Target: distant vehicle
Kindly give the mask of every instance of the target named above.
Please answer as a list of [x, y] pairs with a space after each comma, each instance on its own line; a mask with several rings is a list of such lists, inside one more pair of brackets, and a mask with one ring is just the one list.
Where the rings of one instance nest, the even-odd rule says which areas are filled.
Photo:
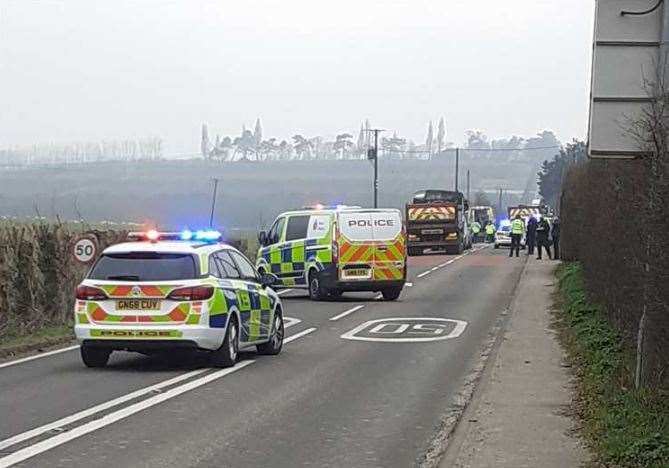
[[272, 274], [259, 275], [250, 261], [239, 251], [218, 241], [220, 234], [212, 231], [169, 233], [148, 232], [130, 234], [134, 241], [115, 245], [105, 249], [76, 291], [75, 316], [75, 334], [81, 345], [81, 358], [87, 367], [104, 367], [112, 352], [118, 350], [155, 354], [179, 350], [207, 351], [213, 365], [221, 367], [234, 366], [240, 349], [256, 346], [258, 353], [274, 355], [280, 352], [283, 344], [284, 330], [281, 299], [270, 287], [278, 279]]
[[523, 220], [527, 223], [528, 219], [533, 216], [539, 219], [542, 217], [548, 217], [552, 216], [551, 211], [547, 205], [519, 205], [517, 206], [510, 206], [507, 208], [508, 212], [508, 219], [511, 220], [515, 219], [516, 215], [520, 215]]
[[286, 212], [279, 215], [268, 232], [261, 231], [258, 238], [260, 245], [257, 256], [256, 266], [261, 275], [266, 272], [276, 274], [278, 278], [277, 286], [308, 289], [311, 300], [319, 300], [329, 297], [335, 298], [347, 291], [364, 291], [381, 292], [385, 300], [394, 300], [398, 298], [406, 282], [406, 259], [405, 234], [399, 209], [367, 209], [343, 206], [331, 207], [317, 206], [306, 210]]
[[[494, 248], [498, 249], [501, 247], [511, 247], [511, 224], [507, 222], [500, 225], [495, 234], [494, 244]], [[524, 233], [521, 238], [521, 248], [524, 249], [526, 244], [526, 237]]]
[[406, 204], [407, 247], [409, 255], [421, 255], [426, 248], [444, 250], [450, 253], [461, 253], [468, 245], [468, 228], [465, 215], [468, 208], [468, 203], [461, 192], [429, 189], [416, 192], [413, 196], [411, 202]]

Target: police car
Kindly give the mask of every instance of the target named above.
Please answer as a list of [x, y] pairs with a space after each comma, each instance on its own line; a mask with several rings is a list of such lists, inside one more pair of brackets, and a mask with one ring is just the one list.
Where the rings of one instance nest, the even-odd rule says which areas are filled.
[[260, 273], [274, 273], [278, 278], [277, 287], [303, 288], [308, 290], [311, 299], [320, 300], [329, 297], [337, 297], [346, 291], [364, 291], [381, 292], [385, 300], [394, 300], [398, 298], [406, 281], [406, 250], [405, 233], [399, 209], [365, 209], [358, 207], [342, 206], [326, 207], [318, 205], [308, 209], [286, 212], [279, 215], [268, 232], [259, 232], [260, 247], [257, 256], [256, 267]]
[[[498, 249], [501, 247], [511, 247], [511, 222], [508, 220], [501, 220], [500, 225], [495, 234], [494, 241], [494, 248]], [[525, 233], [521, 236], [520, 247], [525, 250], [526, 242], [526, 237]]]
[[240, 349], [255, 346], [260, 354], [276, 355], [282, 350], [284, 331], [281, 300], [270, 286], [276, 282], [276, 276], [270, 273], [259, 275], [250, 261], [235, 248], [219, 242], [220, 233], [212, 231], [161, 233], [152, 230], [144, 233], [130, 233], [130, 242], [114, 245], [104, 250], [76, 291], [75, 314], [75, 334], [81, 345], [81, 358], [87, 367], [102, 367], [106, 365], [111, 353], [116, 350], [133, 351], [148, 354], [181, 349], [209, 352], [212, 364], [221, 367], [234, 366]]

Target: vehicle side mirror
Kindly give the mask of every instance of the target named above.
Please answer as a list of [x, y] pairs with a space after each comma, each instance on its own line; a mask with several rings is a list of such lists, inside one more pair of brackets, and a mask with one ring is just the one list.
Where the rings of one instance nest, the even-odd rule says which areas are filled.
[[260, 282], [262, 287], [266, 287], [271, 286], [277, 283], [278, 282], [278, 278], [275, 274], [271, 273], [264, 273], [261, 275]]
[[267, 232], [263, 230], [258, 233], [258, 240], [260, 245], [263, 246], [267, 245], [268, 243], [268, 241]]

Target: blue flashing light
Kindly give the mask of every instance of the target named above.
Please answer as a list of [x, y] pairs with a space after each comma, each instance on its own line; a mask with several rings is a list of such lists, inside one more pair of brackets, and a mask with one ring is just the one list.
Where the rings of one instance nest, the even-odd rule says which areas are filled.
[[218, 241], [222, 236], [221, 232], [214, 230], [202, 230], [192, 231], [188, 229], [184, 229], [180, 234], [180, 239], [186, 241], [192, 241], [213, 242]]
[[499, 226], [507, 226], [511, 225], [511, 221], [508, 219], [502, 219], [499, 224], [501, 225]]
[[206, 241], [216, 241], [220, 239], [222, 235], [219, 231], [213, 230], [199, 230], [195, 232], [194, 237], [195, 240]]

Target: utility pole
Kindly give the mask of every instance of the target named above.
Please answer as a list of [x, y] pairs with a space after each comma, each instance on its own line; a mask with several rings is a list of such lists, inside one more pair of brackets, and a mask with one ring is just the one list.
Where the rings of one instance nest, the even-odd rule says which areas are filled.
[[217, 190], [217, 188], [219, 180], [218, 178], [213, 178], [214, 184], [212, 198], [211, 209], [209, 227], [213, 228], [214, 215], [215, 209]]
[[373, 192], [373, 204], [374, 208], [378, 208], [378, 133], [385, 131], [381, 129], [365, 129], [365, 131], [369, 131], [374, 133], [374, 150], [368, 150], [368, 159], [374, 159], [374, 169]]
[[457, 193], [458, 189], [459, 167], [459, 154], [460, 148], [456, 146], [455, 170], [455, 190]]
[[503, 189], [501, 188], [499, 188], [498, 209], [500, 214], [502, 211], [502, 197]]
[[467, 173], [467, 187], [466, 191], [467, 195], [467, 200], [470, 201], [470, 171], [468, 168]]

